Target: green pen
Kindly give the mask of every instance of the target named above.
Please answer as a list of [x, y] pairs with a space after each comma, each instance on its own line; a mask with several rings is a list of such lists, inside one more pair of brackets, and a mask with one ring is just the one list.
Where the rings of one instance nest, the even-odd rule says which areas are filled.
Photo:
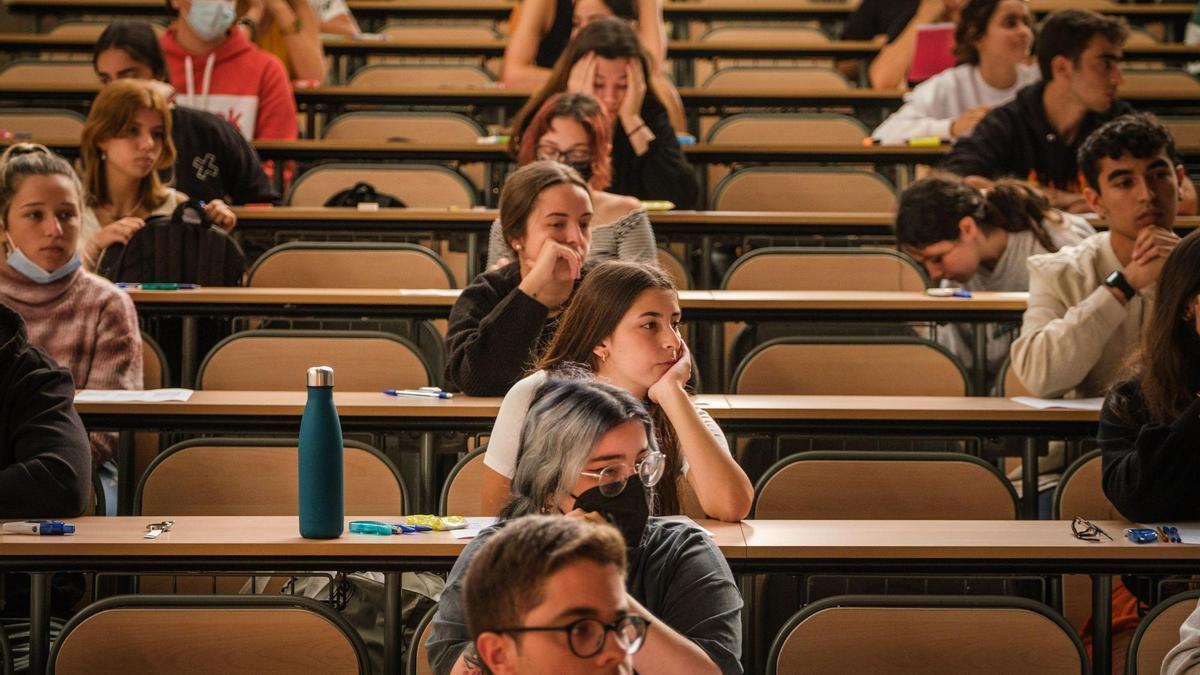
[[165, 290], [169, 291], [178, 290], [187, 290], [200, 288], [199, 284], [167, 282], [150, 282], [140, 284], [141, 290]]

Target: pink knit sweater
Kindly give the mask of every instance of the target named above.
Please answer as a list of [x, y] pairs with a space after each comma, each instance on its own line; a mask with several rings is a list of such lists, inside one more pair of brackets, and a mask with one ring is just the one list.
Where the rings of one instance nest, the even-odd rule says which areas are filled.
[[[136, 312], [131, 299], [107, 280], [81, 270], [49, 284], [37, 284], [14, 270], [0, 257], [0, 300], [18, 313], [26, 323], [30, 344], [42, 348], [52, 358], [71, 372], [77, 389], [120, 389], [139, 390], [143, 388], [142, 345]], [[93, 455], [97, 463], [112, 458], [116, 443], [116, 433], [90, 433]]]

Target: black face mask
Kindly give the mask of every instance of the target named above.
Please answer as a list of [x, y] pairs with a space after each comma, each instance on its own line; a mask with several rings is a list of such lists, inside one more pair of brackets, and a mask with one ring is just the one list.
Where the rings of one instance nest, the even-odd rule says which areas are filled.
[[607, 497], [601, 494], [599, 486], [590, 489], [576, 497], [575, 508], [588, 512], [599, 512], [607, 521], [618, 529], [624, 537], [628, 548], [636, 548], [640, 543], [646, 527], [650, 513], [644, 486], [637, 476], [630, 476], [622, 492], [612, 497]]
[[565, 163], [572, 168], [582, 177], [584, 181], [590, 183], [593, 176], [593, 171], [592, 160], [585, 161], [567, 162]]

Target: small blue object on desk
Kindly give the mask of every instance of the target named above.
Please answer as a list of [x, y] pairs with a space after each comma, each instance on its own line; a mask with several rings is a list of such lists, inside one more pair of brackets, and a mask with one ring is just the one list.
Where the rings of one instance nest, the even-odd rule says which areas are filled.
[[436, 387], [423, 387], [419, 389], [385, 389], [383, 393], [390, 396], [406, 396], [421, 397], [443, 399], [449, 399], [453, 397], [452, 393], [446, 392]]
[[1141, 544], [1152, 543], [1158, 541], [1158, 535], [1155, 530], [1146, 528], [1130, 528], [1125, 531], [1128, 539], [1134, 543]]
[[75, 531], [75, 525], [60, 521], [42, 520], [31, 520], [18, 522], [4, 522], [2, 529], [4, 533], [49, 536], [73, 535]]

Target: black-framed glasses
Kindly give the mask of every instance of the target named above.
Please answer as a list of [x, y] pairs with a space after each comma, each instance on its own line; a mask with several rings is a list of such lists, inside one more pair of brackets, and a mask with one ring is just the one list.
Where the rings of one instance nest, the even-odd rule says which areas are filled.
[[582, 147], [575, 147], [565, 150], [561, 150], [557, 147], [552, 145], [538, 145], [535, 150], [535, 157], [539, 160], [545, 160], [556, 161], [562, 163], [585, 162], [589, 162], [593, 159], [593, 154], [590, 148]]
[[630, 476], [636, 473], [644, 486], [648, 488], [656, 485], [662, 477], [666, 463], [665, 455], [660, 451], [654, 450], [636, 461], [631, 472], [627, 464], [621, 463], [612, 464], [599, 471], [581, 471], [581, 475], [597, 479], [601, 494], [607, 497], [612, 497], [621, 493], [624, 489], [627, 481]]
[[566, 632], [569, 647], [573, 654], [581, 658], [591, 658], [602, 651], [609, 632], [613, 633], [617, 645], [628, 655], [635, 654], [643, 645], [648, 625], [647, 620], [635, 615], [625, 615], [611, 624], [606, 624], [595, 618], [583, 618], [562, 626], [530, 627], [522, 627], [499, 629], [493, 632], [500, 633], [554, 632]]
[[1106, 533], [1103, 529], [1083, 517], [1077, 517], [1072, 522], [1072, 530], [1074, 537], [1081, 540], [1097, 542], [1101, 541], [1101, 536], [1112, 542], [1112, 537]]

